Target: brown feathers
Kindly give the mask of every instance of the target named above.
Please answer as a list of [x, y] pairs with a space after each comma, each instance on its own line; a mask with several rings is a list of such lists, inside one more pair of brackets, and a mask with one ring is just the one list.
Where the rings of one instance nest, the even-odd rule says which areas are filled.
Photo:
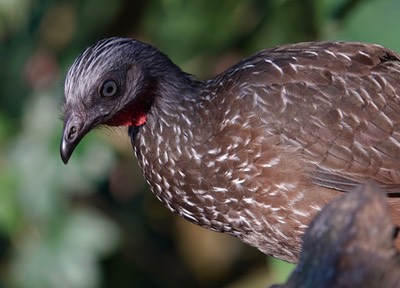
[[[61, 151], [65, 163], [84, 134], [97, 125], [111, 123], [121, 115], [131, 120], [117, 123], [133, 123], [131, 119], [147, 119], [129, 128], [132, 144], [146, 179], [154, 193], [172, 211], [201, 226], [233, 235], [266, 253], [291, 262], [297, 261], [301, 244], [301, 236], [317, 212], [335, 197], [367, 181], [372, 181], [390, 193], [400, 192], [400, 57], [396, 53], [377, 45], [357, 43], [332, 42], [289, 44], [262, 51], [250, 56], [214, 78], [204, 82], [198, 81], [175, 66], [165, 55], [148, 45], [124, 38], [112, 38], [104, 40], [89, 48], [76, 61], [68, 74], [66, 82], [66, 121]], [[110, 83], [116, 88], [114, 97], [103, 97], [97, 92], [103, 83]], [[400, 215], [398, 196], [392, 193], [391, 206], [393, 214]], [[143, 95], [152, 95], [151, 101], [143, 108]]]

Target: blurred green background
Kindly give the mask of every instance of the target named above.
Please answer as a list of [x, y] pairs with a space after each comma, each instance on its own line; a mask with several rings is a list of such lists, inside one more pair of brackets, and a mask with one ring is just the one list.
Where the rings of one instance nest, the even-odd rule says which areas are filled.
[[228, 236], [204, 230], [182, 220], [168, 211], [149, 191], [136, 164], [125, 129], [114, 131], [104, 129], [85, 138], [67, 166], [62, 165], [58, 150], [62, 126], [59, 107], [63, 92], [63, 79], [69, 66], [83, 49], [101, 38], [118, 35], [129, 36], [151, 43], [165, 53], [183, 69], [204, 79], [218, 73], [243, 57], [261, 49], [287, 42], [334, 39], [375, 42], [400, 51], [400, 39], [396, 31], [400, 23], [400, 2], [396, 0], [273, 0], [269, 1], [207, 0], [200, 1], [162, 0], [143, 1], [111, 0], [64, 1], [60, 0], [0, 0], [0, 274], [0, 287], [59, 288], [124, 287], [262, 287], [285, 280], [293, 265], [272, 259]]

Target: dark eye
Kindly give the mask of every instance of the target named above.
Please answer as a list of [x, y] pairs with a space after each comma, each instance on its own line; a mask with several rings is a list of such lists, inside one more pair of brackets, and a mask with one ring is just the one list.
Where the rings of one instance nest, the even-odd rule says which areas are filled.
[[101, 96], [107, 97], [114, 96], [117, 92], [117, 83], [113, 80], [107, 80], [105, 81], [104, 81], [100, 90]]

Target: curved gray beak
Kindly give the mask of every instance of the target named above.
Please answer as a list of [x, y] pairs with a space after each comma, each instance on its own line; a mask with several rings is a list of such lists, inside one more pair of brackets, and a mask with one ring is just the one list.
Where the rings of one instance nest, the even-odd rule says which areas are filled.
[[83, 137], [90, 131], [92, 125], [87, 125], [84, 120], [83, 120], [73, 114], [66, 117], [64, 121], [64, 126], [63, 130], [61, 143], [60, 148], [60, 153], [62, 161], [67, 164], [74, 150], [80, 142]]

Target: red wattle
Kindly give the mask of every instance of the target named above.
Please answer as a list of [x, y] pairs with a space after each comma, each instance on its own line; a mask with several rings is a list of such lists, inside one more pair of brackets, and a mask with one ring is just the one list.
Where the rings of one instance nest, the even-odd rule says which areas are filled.
[[147, 120], [147, 114], [142, 111], [138, 111], [138, 109], [124, 109], [115, 115], [105, 123], [106, 125], [113, 126], [141, 126], [145, 124]]
[[134, 121], [136, 122], [132, 121], [132, 125], [130, 126], [141, 126], [145, 124], [147, 120], [147, 116], [145, 114], [141, 115], [136, 119], [133, 119], [137, 121]]

